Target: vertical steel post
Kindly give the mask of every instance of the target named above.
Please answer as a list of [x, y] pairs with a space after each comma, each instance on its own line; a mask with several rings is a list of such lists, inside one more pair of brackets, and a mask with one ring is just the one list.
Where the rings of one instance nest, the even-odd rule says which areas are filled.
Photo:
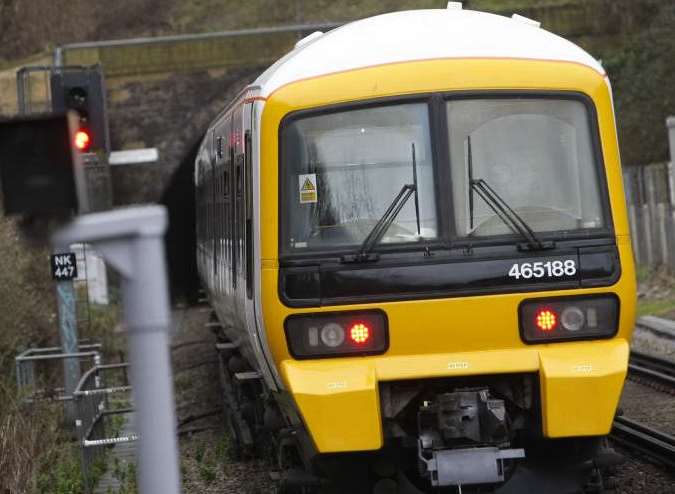
[[[58, 309], [59, 331], [60, 340], [63, 354], [78, 353], [78, 337], [75, 292], [72, 280], [56, 281], [56, 292]], [[65, 396], [72, 396], [76, 388], [80, 378], [80, 361], [76, 358], [63, 358]], [[75, 413], [73, 401], [65, 401], [65, 419], [69, 429], [74, 427]]]
[[675, 208], [675, 116], [669, 116], [666, 121], [668, 133], [670, 156], [670, 160], [668, 164], [669, 186], [669, 198], [671, 206]]
[[170, 314], [163, 237], [167, 224], [166, 208], [158, 206], [145, 206], [92, 214], [79, 217], [55, 234], [53, 241], [60, 244], [82, 242], [93, 244], [112, 268], [118, 271], [122, 279], [124, 314], [128, 328], [130, 361], [133, 395], [136, 407], [139, 440], [137, 454], [139, 467], [138, 479], [139, 491], [143, 494], [180, 494], [179, 469], [172, 373], [170, 365], [169, 342]]
[[666, 119], [669, 143], [670, 160], [667, 164], [668, 178], [668, 188], [670, 212], [670, 216], [669, 220], [670, 240], [671, 241], [669, 249], [671, 254], [670, 259], [670, 265], [671, 269], [675, 270], [675, 256], [671, 255], [675, 248], [675, 116], [671, 116]]
[[26, 112], [26, 105], [25, 100], [26, 98], [24, 82], [27, 72], [25, 67], [18, 70], [16, 74], [17, 95], [18, 111], [19, 115], [24, 115]]
[[56, 67], [60, 67], [64, 65], [63, 60], [63, 49], [61, 46], [57, 46], [54, 51], [53, 56], [53, 66]]

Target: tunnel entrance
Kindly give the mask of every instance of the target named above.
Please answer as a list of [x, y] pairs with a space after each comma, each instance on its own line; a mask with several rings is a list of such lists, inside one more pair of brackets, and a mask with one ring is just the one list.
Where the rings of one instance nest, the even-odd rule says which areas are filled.
[[197, 303], [200, 284], [197, 269], [196, 259], [195, 212], [195, 193], [193, 184], [194, 162], [202, 137], [196, 139], [184, 157], [163, 193], [160, 202], [168, 209], [169, 224], [165, 237], [167, 264], [171, 299], [174, 303], [179, 302], [185, 302], [191, 305]]

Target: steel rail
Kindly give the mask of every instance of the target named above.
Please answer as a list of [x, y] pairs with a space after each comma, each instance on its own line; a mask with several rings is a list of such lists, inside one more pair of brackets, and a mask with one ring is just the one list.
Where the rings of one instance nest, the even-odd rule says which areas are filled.
[[628, 368], [629, 372], [632, 376], [645, 378], [675, 391], [675, 362], [635, 351], [631, 351]]
[[675, 468], [675, 437], [656, 430], [627, 418], [619, 416], [615, 418], [611, 434], [611, 438], [617, 443], [630, 449], [638, 451], [672, 468]]
[[654, 316], [641, 316], [636, 323], [636, 327], [647, 331], [664, 338], [675, 339], [675, 321]]

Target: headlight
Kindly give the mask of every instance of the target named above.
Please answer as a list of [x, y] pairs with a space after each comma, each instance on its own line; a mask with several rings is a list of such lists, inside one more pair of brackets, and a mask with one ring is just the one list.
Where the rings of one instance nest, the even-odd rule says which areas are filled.
[[364, 355], [384, 353], [388, 347], [388, 337], [387, 318], [385, 312], [378, 310], [369, 310], [339, 313], [306, 314], [289, 316], [285, 322], [285, 328], [287, 341], [290, 352], [296, 359], [303, 359], [325, 357], [335, 357], [355, 355]]
[[609, 338], [615, 335], [618, 329], [619, 313], [619, 299], [613, 294], [587, 296], [537, 299], [526, 300], [521, 303], [519, 309], [519, 314], [521, 338], [527, 343], [543, 343], [581, 339]]

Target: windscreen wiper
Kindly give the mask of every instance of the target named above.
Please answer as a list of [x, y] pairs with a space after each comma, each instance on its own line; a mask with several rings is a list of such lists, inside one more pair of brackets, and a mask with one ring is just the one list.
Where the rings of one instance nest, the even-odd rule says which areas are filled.
[[418, 235], [422, 234], [421, 233], [419, 211], [419, 202], [417, 194], [418, 189], [415, 151], [415, 147], [413, 142], [412, 152], [413, 184], [404, 184], [401, 189], [383, 215], [372, 228], [362, 243], [357, 253], [345, 255], [341, 257], [341, 262], [362, 262], [375, 261], [379, 259], [379, 255], [372, 253], [372, 250], [380, 241], [409, 199], [414, 192], [415, 194], [415, 207]]
[[548, 241], [544, 242], [539, 239], [531, 228], [504, 200], [483, 178], [475, 179], [473, 177], [471, 143], [470, 137], [467, 137], [468, 143], [468, 171], [470, 187], [469, 207], [470, 211], [470, 227], [473, 228], [473, 212], [474, 208], [473, 199], [473, 193], [478, 194], [503, 222], [513, 231], [520, 234], [527, 242], [518, 245], [519, 250], [545, 250], [554, 248], [556, 244], [552, 241]]
[[379, 242], [393, 222], [416, 188], [414, 184], [404, 184], [401, 189], [381, 218], [377, 222], [366, 237], [357, 253], [342, 256], [341, 262], [361, 262], [374, 261], [379, 259], [379, 255], [371, 253], [372, 250]]

